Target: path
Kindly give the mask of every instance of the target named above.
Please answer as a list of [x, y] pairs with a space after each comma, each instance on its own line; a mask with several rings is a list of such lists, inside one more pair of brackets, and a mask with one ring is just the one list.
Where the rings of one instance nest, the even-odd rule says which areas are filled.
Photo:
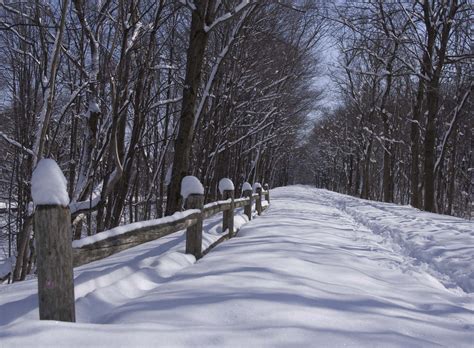
[[[469, 228], [474, 224], [459, 219], [439, 217], [439, 221], [434, 221], [435, 216], [400, 207], [398, 211], [322, 190], [293, 186], [272, 191], [272, 204], [265, 214], [243, 227], [237, 237], [220, 245], [195, 265], [181, 265], [163, 281], [158, 282], [152, 277], [167, 268], [149, 245], [133, 249], [137, 256], [140, 248], [147, 248], [149, 254], [133, 272], [119, 282], [110, 281], [107, 285], [83, 282], [81, 287], [90, 286], [89, 292], [77, 301], [78, 324], [35, 321], [33, 310], [0, 328], [0, 346], [49, 345], [125, 346], [252, 347], [334, 347], [338, 346], [365, 347], [409, 347], [427, 346], [470, 347], [474, 341], [473, 294], [461, 289], [469, 285], [469, 280], [470, 264], [463, 264], [464, 250], [457, 259], [450, 245], [445, 246], [450, 252], [437, 254], [463, 270], [452, 273], [436, 266], [437, 261], [430, 262], [431, 249], [425, 254], [421, 247], [414, 252], [414, 245], [422, 246], [428, 240], [434, 245], [439, 239], [416, 238], [407, 221], [417, 218], [418, 228], [427, 222], [438, 225], [438, 229], [452, 227], [454, 244], [463, 240], [466, 248], [474, 248]], [[413, 244], [407, 243], [403, 237], [395, 238], [406, 229]], [[18, 285], [25, 295], [33, 285], [25, 283]], [[390, 217], [393, 231], [384, 231], [389, 225], [384, 216]], [[17, 298], [20, 309], [21, 295], [10, 295], [10, 302]], [[96, 262], [95, 270], [105, 267], [106, 263]], [[0, 314], [5, 305], [0, 291]], [[93, 272], [84, 268], [76, 277]], [[407, 224], [398, 225], [396, 218], [403, 219]], [[442, 242], [450, 241], [446, 232]]]

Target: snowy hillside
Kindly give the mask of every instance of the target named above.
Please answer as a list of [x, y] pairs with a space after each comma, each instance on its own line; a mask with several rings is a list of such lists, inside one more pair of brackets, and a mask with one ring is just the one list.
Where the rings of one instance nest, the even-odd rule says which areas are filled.
[[[273, 189], [271, 205], [264, 214], [242, 227], [237, 237], [221, 244], [195, 264], [192, 256], [183, 255], [183, 231], [120, 253], [106, 259], [75, 269], [76, 323], [38, 321], [36, 285], [34, 280], [0, 287], [0, 347], [47, 346], [162, 346], [207, 347], [211, 346], [274, 347], [346, 346], [357, 347], [472, 347], [474, 342], [474, 223], [456, 218], [421, 212], [413, 208], [361, 200], [327, 191], [301, 186]], [[207, 220], [207, 246], [218, 234], [217, 221]]]

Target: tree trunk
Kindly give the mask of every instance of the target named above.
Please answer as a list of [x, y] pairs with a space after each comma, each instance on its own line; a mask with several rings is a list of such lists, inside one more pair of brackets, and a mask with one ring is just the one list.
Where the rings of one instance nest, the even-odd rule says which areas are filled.
[[424, 209], [431, 212], [435, 212], [434, 198], [435, 194], [434, 175], [435, 158], [436, 128], [436, 118], [438, 102], [438, 88], [437, 84], [431, 84], [428, 89], [427, 98], [428, 113], [425, 138], [424, 157]]
[[453, 213], [453, 203], [454, 199], [456, 170], [455, 169], [456, 152], [457, 146], [457, 133], [456, 133], [453, 138], [452, 155], [451, 154], [450, 168], [449, 181], [448, 185], [447, 194], [448, 204], [446, 213], [450, 215], [454, 214]]
[[363, 178], [363, 185], [361, 194], [361, 198], [366, 199], [370, 199], [370, 162], [371, 158], [372, 140], [370, 140], [368, 146], [367, 144], [367, 148], [365, 156]]
[[413, 117], [411, 123], [411, 132], [410, 136], [411, 144], [411, 205], [416, 208], [421, 208], [421, 200], [419, 192], [419, 152], [420, 130], [420, 126], [422, 107], [424, 92], [424, 81], [420, 78], [415, 104], [413, 110]]
[[205, 51], [208, 39], [208, 33], [204, 30], [205, 22], [205, 10], [206, 6], [209, 1], [202, 1], [195, 4], [196, 8], [192, 13], [192, 18], [190, 31], [189, 46], [187, 52], [186, 74], [183, 93], [181, 117], [180, 116], [178, 135], [175, 141], [172, 173], [172, 177], [168, 189], [166, 215], [170, 215], [179, 210], [180, 192], [180, 186], [182, 178], [187, 175], [188, 171], [189, 159], [192, 143], [194, 131], [194, 122], [197, 100], [197, 94], [201, 79], [201, 73]]

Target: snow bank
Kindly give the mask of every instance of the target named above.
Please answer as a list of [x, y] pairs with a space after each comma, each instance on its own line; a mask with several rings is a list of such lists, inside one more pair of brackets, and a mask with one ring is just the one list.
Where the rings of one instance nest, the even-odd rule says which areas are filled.
[[382, 236], [403, 255], [412, 258], [425, 267], [427, 272], [438, 279], [447, 287], [453, 288], [458, 287], [467, 292], [474, 293], [474, 222], [472, 222], [455, 217], [423, 212], [408, 206], [402, 206], [394, 204], [362, 200], [352, 197], [327, 191], [321, 193], [333, 200], [332, 205], [337, 206], [359, 223], [367, 227], [374, 233]]
[[194, 194], [204, 194], [204, 189], [199, 179], [194, 176], [186, 176], [182, 179], [181, 186], [181, 195], [185, 201], [187, 199], [189, 195]]
[[219, 181], [219, 186], [218, 184], [219, 190], [221, 195], [223, 195], [224, 191], [228, 191], [229, 190], [233, 191], [234, 189], [234, 185], [231, 179], [227, 178], [224, 178]]
[[35, 205], [60, 205], [66, 207], [69, 203], [69, 197], [67, 191], [67, 182], [61, 170], [55, 161], [51, 159], [41, 159], [33, 172], [31, 183], [32, 187], [32, 197]]
[[250, 183], [246, 182], [244, 182], [242, 186], [242, 191], [252, 190], [252, 187]]
[[253, 192], [256, 192], [258, 188], [262, 188], [262, 186], [259, 182], [255, 182], [253, 185], [252, 190], [253, 188]]

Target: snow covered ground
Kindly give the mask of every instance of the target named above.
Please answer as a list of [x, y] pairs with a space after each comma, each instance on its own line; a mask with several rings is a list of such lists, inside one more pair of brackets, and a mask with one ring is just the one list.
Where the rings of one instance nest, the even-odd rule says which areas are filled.
[[[473, 283], [474, 223], [455, 218], [420, 212], [412, 208], [360, 200], [327, 191], [300, 186], [272, 189], [272, 204], [264, 215], [243, 226], [237, 237], [221, 244], [195, 264], [191, 256], [182, 255], [183, 232], [177, 233], [123, 252], [106, 259], [75, 269], [75, 286], [77, 323], [38, 321], [35, 280], [0, 287], [0, 346], [103, 346], [270, 347], [429, 347], [433, 346], [472, 347], [474, 343], [474, 302]], [[209, 235], [214, 234], [209, 224]]]

